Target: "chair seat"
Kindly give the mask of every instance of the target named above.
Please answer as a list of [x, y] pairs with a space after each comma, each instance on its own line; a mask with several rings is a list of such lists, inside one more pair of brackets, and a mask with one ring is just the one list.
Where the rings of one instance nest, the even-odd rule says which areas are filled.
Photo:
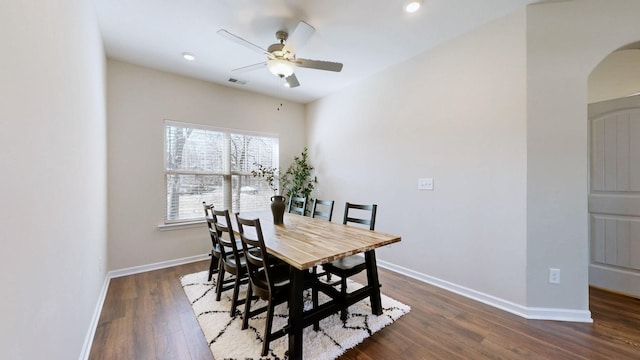
[[244, 269], [245, 266], [246, 268], [246, 260], [244, 256], [239, 256], [239, 259], [237, 259], [233, 256], [227, 256], [225, 263], [227, 265], [230, 267]]
[[323, 265], [323, 269], [328, 272], [337, 275], [341, 277], [349, 277], [354, 275], [366, 269], [366, 263], [364, 258], [360, 256], [352, 255]]
[[[219, 254], [221, 253], [220, 246], [221, 245], [217, 244], [216, 245], [213, 249], [213, 251], [218, 253]], [[236, 248], [238, 249], [242, 249], [242, 244], [240, 240], [236, 240]], [[227, 251], [228, 253], [228, 250]]]
[[[276, 291], [285, 289], [289, 286], [290, 280], [290, 270], [288, 264], [282, 265], [276, 265], [271, 268], [271, 278], [272, 286]], [[254, 279], [253, 286], [255, 286], [266, 291], [270, 287], [266, 279], [264, 270], [257, 273]]]

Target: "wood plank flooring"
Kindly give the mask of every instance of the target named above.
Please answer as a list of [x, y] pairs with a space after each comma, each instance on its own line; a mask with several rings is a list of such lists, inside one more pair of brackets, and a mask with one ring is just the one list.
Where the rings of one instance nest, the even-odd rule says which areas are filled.
[[[382, 292], [413, 307], [411, 312], [367, 339], [362, 343], [342, 356], [339, 360], [457, 359], [640, 359], [640, 300], [592, 288], [590, 292], [590, 307], [594, 324], [531, 320], [525, 319], [384, 269], [380, 269]], [[208, 269], [208, 262], [203, 261], [145, 273], [112, 279], [108, 291], [91, 350], [90, 359], [213, 359], [179, 281], [179, 276]], [[366, 281], [361, 275], [356, 281]]]

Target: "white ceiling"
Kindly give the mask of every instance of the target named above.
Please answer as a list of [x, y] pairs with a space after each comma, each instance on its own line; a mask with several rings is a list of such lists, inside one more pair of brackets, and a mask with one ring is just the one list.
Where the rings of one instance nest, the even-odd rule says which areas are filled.
[[[427, 0], [419, 13], [409, 14], [402, 11], [404, 0], [122, 0], [94, 0], [101, 32], [108, 57], [127, 62], [303, 103], [318, 99], [432, 48], [481, 25], [505, 15], [536, 0]], [[276, 30], [286, 30], [291, 33], [301, 19], [316, 28], [315, 33], [303, 48], [297, 51], [298, 57], [344, 63], [344, 69], [339, 73], [301, 68], [295, 70], [301, 86], [289, 89], [282, 86], [282, 80], [271, 74], [266, 68], [244, 73], [231, 73], [233, 69], [265, 61], [265, 56], [225, 39], [216, 33], [221, 28], [264, 48], [276, 42], [275, 34]], [[184, 51], [196, 55], [196, 61], [188, 62], [181, 57]], [[230, 77], [245, 81], [245, 86], [227, 82]]]

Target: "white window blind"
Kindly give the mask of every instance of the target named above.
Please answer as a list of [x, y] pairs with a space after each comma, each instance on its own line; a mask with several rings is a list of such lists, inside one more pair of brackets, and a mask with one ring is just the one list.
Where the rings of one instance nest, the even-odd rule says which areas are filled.
[[273, 192], [262, 178], [254, 178], [251, 173], [257, 163], [271, 167], [278, 167], [279, 144], [277, 136], [247, 133], [238, 131], [170, 121], [165, 121], [166, 210], [165, 223], [188, 221], [205, 217], [202, 202], [213, 203], [217, 209], [228, 209], [232, 212], [256, 210], [268, 207]]

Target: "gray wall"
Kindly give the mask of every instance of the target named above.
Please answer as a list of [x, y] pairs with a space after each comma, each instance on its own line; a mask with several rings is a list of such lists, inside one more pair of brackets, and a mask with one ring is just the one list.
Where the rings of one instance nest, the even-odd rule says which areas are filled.
[[589, 76], [588, 86], [589, 104], [593, 103], [613, 99], [624, 97], [640, 93], [640, 49], [633, 48], [617, 51], [611, 54], [601, 62], [598, 65]]
[[91, 1], [76, 0], [48, 2], [26, 0], [3, 2], [0, 12], [0, 42], [3, 46], [0, 61], [0, 108], [2, 123], [0, 161], [2, 176], [0, 219], [0, 282], [3, 287], [0, 311], [0, 347], [3, 359], [75, 359], [81, 354], [105, 278], [106, 244], [106, 141], [104, 56]]
[[[376, 230], [402, 235], [403, 242], [378, 250], [378, 258], [416, 277], [450, 287], [478, 298], [493, 297], [496, 303], [515, 312], [523, 312], [519, 305], [526, 304], [526, 138], [525, 89], [526, 85], [525, 16], [524, 9], [493, 22], [338, 93], [309, 105], [307, 114], [309, 145], [314, 162], [318, 165], [321, 192], [319, 196], [337, 200], [335, 219], [341, 219], [344, 202], [378, 203], [379, 208]], [[416, 184], [421, 177], [434, 177], [434, 191], [419, 191]]]

